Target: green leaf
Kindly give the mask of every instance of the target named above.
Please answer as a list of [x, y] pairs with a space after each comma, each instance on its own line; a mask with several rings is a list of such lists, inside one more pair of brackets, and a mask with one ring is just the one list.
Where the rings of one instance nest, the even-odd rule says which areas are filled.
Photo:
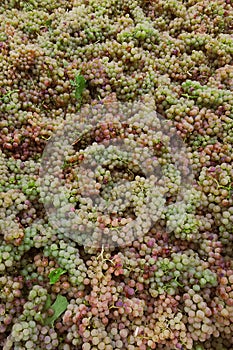
[[53, 328], [54, 324], [54, 321], [59, 318], [61, 314], [65, 311], [69, 303], [66, 298], [67, 297], [61, 296], [63, 295], [58, 295], [55, 301], [51, 306], [50, 308], [54, 311], [54, 314], [46, 319], [45, 321], [45, 325], [51, 325]]
[[55, 284], [59, 279], [62, 274], [66, 273], [66, 270], [63, 270], [62, 268], [58, 268], [54, 270], [49, 273], [50, 284]]
[[44, 308], [45, 311], [49, 309], [52, 303], [51, 297], [49, 294], [45, 303]]
[[86, 85], [86, 81], [83, 75], [80, 74], [80, 72], [78, 72], [75, 77], [75, 80], [71, 80], [71, 85], [75, 87], [75, 95], [76, 99], [80, 100], [82, 96], [83, 90], [85, 89]]

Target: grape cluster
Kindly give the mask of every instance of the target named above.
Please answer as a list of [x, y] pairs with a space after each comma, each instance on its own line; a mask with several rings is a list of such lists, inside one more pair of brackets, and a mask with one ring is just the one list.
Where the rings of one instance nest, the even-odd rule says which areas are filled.
[[59, 244], [54, 243], [49, 246], [45, 246], [44, 251], [44, 256], [50, 256], [57, 259], [56, 260], [61, 268], [69, 270], [70, 280], [71, 284], [75, 285], [80, 285], [80, 289], [84, 288], [83, 282], [86, 276], [86, 267], [82, 259], [77, 248], [73, 247], [60, 239]]

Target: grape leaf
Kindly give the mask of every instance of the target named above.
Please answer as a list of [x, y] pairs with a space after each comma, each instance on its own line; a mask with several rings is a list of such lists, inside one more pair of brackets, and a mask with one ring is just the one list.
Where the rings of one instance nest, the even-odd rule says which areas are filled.
[[80, 100], [84, 89], [85, 89], [86, 85], [86, 81], [84, 77], [81, 74], [80, 76], [80, 72], [78, 72], [75, 77], [75, 80], [71, 80], [71, 85], [75, 87], [75, 96], [77, 100]]
[[49, 273], [50, 284], [55, 284], [59, 279], [62, 274], [66, 273], [66, 270], [63, 270], [62, 268], [58, 268], [54, 270]]
[[51, 297], [49, 294], [48, 296], [43, 309], [45, 310], [45, 311], [49, 309], [52, 303]]
[[59, 318], [59, 317], [66, 309], [69, 303], [66, 298], [67, 297], [61, 296], [63, 295], [58, 295], [55, 301], [50, 307], [54, 312], [54, 314], [46, 319], [45, 321], [45, 325], [51, 325], [53, 328], [54, 324], [54, 321]]

